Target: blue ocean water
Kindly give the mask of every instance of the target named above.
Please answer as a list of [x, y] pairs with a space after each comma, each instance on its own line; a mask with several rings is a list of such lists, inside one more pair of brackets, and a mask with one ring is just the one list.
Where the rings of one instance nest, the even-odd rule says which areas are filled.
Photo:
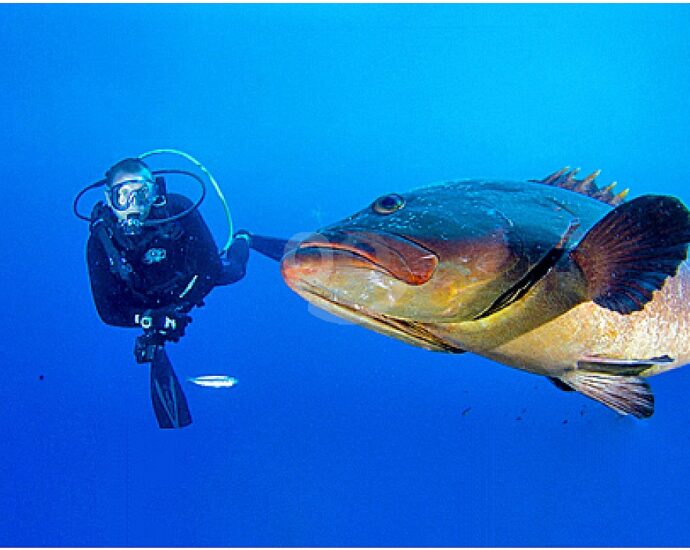
[[[133, 331], [102, 325], [92, 304], [85, 262], [86, 225], [71, 216], [71, 198], [118, 159], [160, 147], [176, 147], [199, 157], [213, 172], [229, 198], [236, 225], [260, 234], [288, 237], [349, 215], [379, 195], [452, 178], [536, 179], [566, 165], [603, 170], [600, 182], [618, 181], [633, 193], [671, 193], [690, 203], [690, 6], [675, 5], [1, 5], [0, 10], [0, 137], [3, 154], [3, 301], [0, 394], [0, 544], [4, 546], [284, 546], [689, 545], [690, 499], [690, 367], [652, 378], [657, 413], [647, 421], [624, 418], [583, 397], [557, 391], [545, 380], [472, 355], [431, 354], [358, 327], [323, 321], [283, 284], [276, 263], [255, 254], [245, 281], [212, 292], [182, 341], [168, 350], [179, 376], [230, 373], [240, 384], [224, 392], [184, 385], [195, 422], [187, 430], [160, 431], [149, 402], [147, 369], [132, 360]], [[222, 208], [212, 195], [201, 207], [220, 245], [226, 236]]]

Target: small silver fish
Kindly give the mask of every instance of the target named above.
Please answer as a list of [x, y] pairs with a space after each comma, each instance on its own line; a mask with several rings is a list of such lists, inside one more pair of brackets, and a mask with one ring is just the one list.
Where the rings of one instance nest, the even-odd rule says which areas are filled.
[[203, 376], [192, 377], [188, 377], [187, 381], [196, 385], [203, 387], [215, 388], [219, 389], [230, 388], [236, 385], [239, 381], [235, 378], [227, 375], [201, 375]]

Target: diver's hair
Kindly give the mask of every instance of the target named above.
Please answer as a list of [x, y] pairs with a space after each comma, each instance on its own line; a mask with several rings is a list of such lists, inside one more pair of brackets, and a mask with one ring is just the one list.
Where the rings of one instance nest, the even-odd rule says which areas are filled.
[[105, 174], [106, 178], [106, 185], [111, 186], [116, 176], [122, 172], [135, 173], [139, 173], [143, 171], [151, 172], [147, 164], [138, 158], [125, 158], [117, 163], [107, 170]]

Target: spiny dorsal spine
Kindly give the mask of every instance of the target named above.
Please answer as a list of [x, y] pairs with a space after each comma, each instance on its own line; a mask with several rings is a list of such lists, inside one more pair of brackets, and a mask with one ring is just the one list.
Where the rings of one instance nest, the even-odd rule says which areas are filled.
[[630, 189], [626, 189], [618, 194], [614, 194], [613, 189], [617, 183], [615, 182], [604, 188], [599, 188], [596, 183], [596, 179], [600, 173], [599, 169], [584, 178], [579, 180], [575, 178], [580, 170], [579, 167], [570, 171], [570, 167], [565, 167], [541, 180], [530, 180], [532, 181], [565, 189], [590, 197], [615, 207], [624, 202], [624, 201]]

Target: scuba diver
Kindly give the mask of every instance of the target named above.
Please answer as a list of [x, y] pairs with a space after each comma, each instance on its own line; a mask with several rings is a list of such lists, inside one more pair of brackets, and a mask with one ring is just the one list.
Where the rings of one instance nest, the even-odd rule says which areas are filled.
[[[208, 170], [191, 156], [176, 150], [163, 149], [119, 161], [108, 170], [105, 178], [83, 189], [74, 200], [74, 213], [91, 224], [87, 248], [87, 261], [92, 295], [98, 314], [104, 323], [116, 326], [142, 328], [144, 333], [136, 338], [134, 352], [137, 363], [151, 363], [150, 388], [154, 412], [161, 428], [181, 428], [191, 423], [191, 417], [185, 397], [164, 348], [165, 343], [179, 341], [191, 320], [190, 311], [205, 304], [202, 299], [215, 287], [235, 283], [245, 276], [250, 248], [278, 262], [286, 252], [287, 240], [258, 236], [242, 230], [233, 235], [231, 218], [222, 192]], [[194, 163], [210, 180], [223, 204], [230, 228], [228, 241], [219, 254], [211, 232], [197, 209], [206, 196], [206, 185], [199, 175], [182, 170], [151, 170], [142, 158], [159, 152], [176, 154]], [[193, 177], [201, 186], [201, 196], [195, 204], [185, 196], [167, 191], [164, 173]], [[88, 218], [78, 212], [78, 202], [85, 191], [102, 186], [105, 190], [105, 202], [99, 201]]]

